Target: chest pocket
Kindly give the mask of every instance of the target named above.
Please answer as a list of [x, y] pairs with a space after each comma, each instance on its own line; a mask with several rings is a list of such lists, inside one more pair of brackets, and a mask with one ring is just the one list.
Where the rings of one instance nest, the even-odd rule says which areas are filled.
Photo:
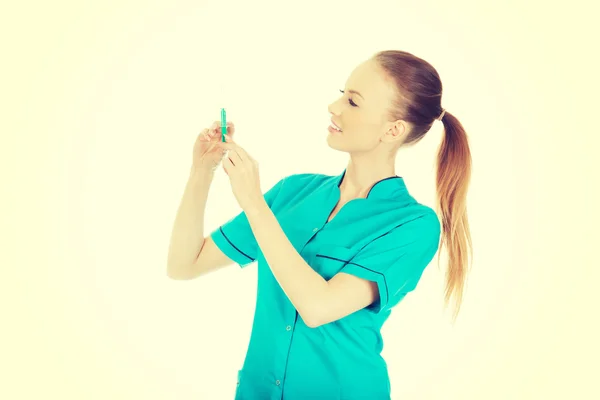
[[340, 246], [323, 246], [315, 255], [312, 265], [313, 269], [321, 275], [324, 279], [329, 280], [343, 268], [353, 257], [355, 253], [352, 249]]

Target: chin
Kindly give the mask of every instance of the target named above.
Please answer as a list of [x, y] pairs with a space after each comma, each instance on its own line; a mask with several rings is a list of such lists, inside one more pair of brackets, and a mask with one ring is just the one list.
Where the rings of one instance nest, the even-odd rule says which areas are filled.
[[348, 148], [347, 150], [343, 145], [343, 141], [339, 140], [340, 138], [339, 136], [335, 136], [331, 134], [330, 133], [327, 137], [327, 143], [329, 147], [335, 150], [341, 151], [344, 152], [348, 152]]

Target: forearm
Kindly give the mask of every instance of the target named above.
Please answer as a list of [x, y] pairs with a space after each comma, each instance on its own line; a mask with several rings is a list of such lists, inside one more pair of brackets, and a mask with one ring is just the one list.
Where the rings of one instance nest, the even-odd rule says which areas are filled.
[[190, 173], [175, 219], [170, 241], [168, 256], [168, 269], [172, 270], [183, 266], [190, 265], [196, 260], [204, 242], [204, 221], [206, 204], [211, 183], [214, 176], [214, 172], [207, 168], [200, 168], [192, 167]]
[[272, 272], [279, 284], [307, 325], [314, 326], [318, 324], [318, 311], [323, 304], [327, 293], [328, 283], [306, 263], [302, 257], [293, 246], [283, 231], [276, 218], [266, 203], [260, 201], [254, 209], [245, 211], [258, 244]]

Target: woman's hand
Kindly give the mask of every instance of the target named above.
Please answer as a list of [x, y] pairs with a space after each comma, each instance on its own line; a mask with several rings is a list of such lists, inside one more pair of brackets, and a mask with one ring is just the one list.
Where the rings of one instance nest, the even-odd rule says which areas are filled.
[[[214, 171], [222, 161], [224, 150], [216, 145], [222, 141], [221, 130], [221, 121], [215, 121], [210, 128], [204, 129], [198, 136], [194, 145], [193, 154], [193, 166], [209, 169]], [[233, 122], [227, 122], [227, 134], [224, 136], [234, 136], [235, 132], [235, 128]]]
[[223, 160], [223, 167], [229, 178], [232, 190], [235, 197], [241, 207], [246, 213], [257, 211], [263, 205], [264, 201], [260, 183], [258, 163], [240, 146], [234, 142], [232, 138], [226, 135], [226, 143], [220, 142], [217, 146], [227, 152]]

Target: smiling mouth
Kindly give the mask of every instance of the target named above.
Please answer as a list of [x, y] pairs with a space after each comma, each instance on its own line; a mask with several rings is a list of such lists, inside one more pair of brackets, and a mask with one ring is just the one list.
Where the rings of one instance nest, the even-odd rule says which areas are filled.
[[332, 130], [336, 131], [337, 132], [342, 132], [342, 130], [340, 129], [332, 123], [329, 125], [329, 129]]

